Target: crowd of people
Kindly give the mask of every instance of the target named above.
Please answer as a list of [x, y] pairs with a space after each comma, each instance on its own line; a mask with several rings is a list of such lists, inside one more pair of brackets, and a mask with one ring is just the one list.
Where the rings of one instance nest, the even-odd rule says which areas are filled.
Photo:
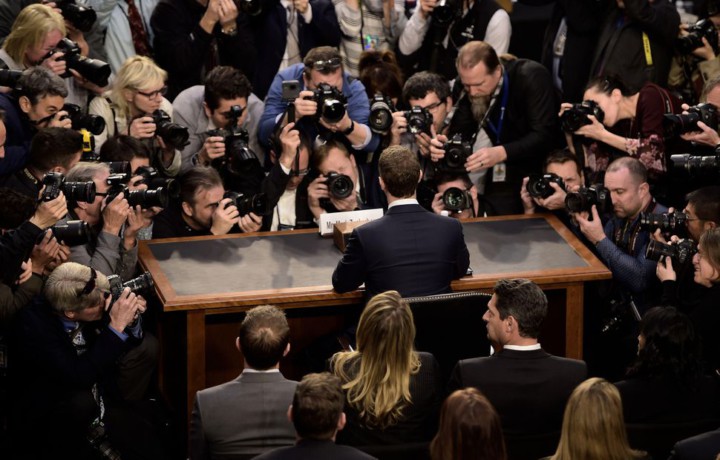
[[[150, 278], [138, 266], [138, 240], [316, 228], [325, 213], [382, 208], [385, 217], [354, 229], [331, 280], [338, 294], [365, 286], [366, 303], [345, 350], [327, 357], [327, 373], [306, 375], [299, 383], [284, 378], [278, 368], [291, 347], [288, 320], [274, 306], [257, 307], [246, 314], [236, 343], [245, 365], [239, 379], [196, 394], [189, 436], [191, 458], [373, 458], [372, 446], [411, 446], [419, 455], [436, 459], [510, 458], [526, 436], [546, 442], [540, 453], [554, 459], [646, 458], [627, 439], [624, 424], [720, 421], [720, 338], [720, 133], [720, 0], [696, 1], [697, 19], [680, 24], [689, 3], [666, 0], [568, 0], [527, 2], [553, 5], [539, 61], [509, 54], [512, 27], [506, 3], [489, 0], [332, 0], [143, 0], [42, 2], [1, 0], [0, 11], [0, 342], [3, 395], [0, 403], [11, 458], [172, 458], [155, 375], [160, 352]], [[448, 379], [431, 353], [415, 349], [414, 317], [404, 297], [450, 293], [450, 282], [469, 273], [470, 257], [463, 235], [463, 219], [552, 212], [611, 270], [612, 280], [586, 285], [585, 361], [551, 356], [538, 341], [547, 310], [547, 297], [531, 280], [513, 279], [498, 281], [483, 317], [493, 355], [458, 361]], [[677, 446], [677, 458], [711, 458], [720, 452], [720, 434]], [[704, 457], [680, 455], [703, 445]]]

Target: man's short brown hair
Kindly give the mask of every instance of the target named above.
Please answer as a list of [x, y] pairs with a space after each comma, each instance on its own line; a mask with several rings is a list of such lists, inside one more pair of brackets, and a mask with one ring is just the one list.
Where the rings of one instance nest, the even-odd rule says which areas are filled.
[[389, 147], [382, 152], [378, 164], [380, 176], [384, 182], [387, 192], [394, 197], [399, 198], [403, 198], [412, 197], [415, 193], [420, 177], [421, 167], [416, 155], [407, 148], [399, 145]]
[[332, 438], [336, 431], [339, 419], [343, 411], [345, 400], [340, 379], [328, 372], [307, 374], [297, 386], [293, 399], [292, 408], [292, 417], [294, 426], [298, 436], [304, 439], [326, 440]]
[[497, 53], [491, 45], [482, 41], [470, 41], [460, 48], [456, 61], [456, 65], [457, 69], [469, 69], [474, 67], [481, 62], [485, 64], [488, 73], [494, 72], [500, 64]]
[[284, 313], [274, 306], [268, 305], [262, 305], [249, 310], [240, 327], [239, 338], [243, 355], [248, 364], [253, 368], [259, 370], [266, 370], [276, 365], [281, 359], [289, 341], [289, 326]]
[[[314, 69], [314, 63], [320, 61], [327, 61], [331, 59], [340, 59], [340, 68], [342, 68], [342, 61], [340, 53], [337, 48], [329, 46], [321, 46], [312, 49], [308, 52], [303, 61], [304, 67], [304, 73], [308, 79], [310, 70]], [[327, 69], [320, 71], [323, 74], [329, 74], [335, 71], [335, 69]]]

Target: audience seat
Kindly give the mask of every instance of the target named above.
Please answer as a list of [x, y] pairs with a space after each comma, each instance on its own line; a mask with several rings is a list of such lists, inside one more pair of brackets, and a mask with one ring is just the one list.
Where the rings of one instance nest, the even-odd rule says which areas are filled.
[[717, 429], [720, 424], [720, 420], [700, 420], [700, 421], [666, 424], [628, 424], [626, 425], [630, 446], [635, 449], [647, 451], [653, 459], [667, 459], [675, 443], [681, 440], [706, 432]]
[[381, 460], [430, 460], [429, 447], [429, 442], [413, 443], [390, 445], [379, 445], [357, 446], [355, 447]]
[[557, 448], [560, 437], [560, 431], [547, 433], [531, 435], [505, 435], [506, 448], [509, 460], [534, 460], [553, 455]]

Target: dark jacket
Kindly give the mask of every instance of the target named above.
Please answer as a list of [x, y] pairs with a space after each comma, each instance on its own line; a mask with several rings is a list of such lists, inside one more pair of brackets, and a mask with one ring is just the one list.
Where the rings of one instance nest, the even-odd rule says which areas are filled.
[[7, 136], [5, 143], [5, 157], [0, 160], [0, 176], [11, 174], [22, 169], [26, 163], [29, 152], [31, 140], [36, 130], [31, 124], [19, 107], [17, 100], [14, 96], [7, 94], [0, 94], [0, 109], [5, 110], [5, 118], [4, 123], [6, 128]]

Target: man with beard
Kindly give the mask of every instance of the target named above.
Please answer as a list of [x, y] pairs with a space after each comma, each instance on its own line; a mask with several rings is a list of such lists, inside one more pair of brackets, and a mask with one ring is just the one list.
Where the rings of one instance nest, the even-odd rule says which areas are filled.
[[[460, 139], [472, 146], [472, 153], [467, 158], [464, 167], [485, 197], [487, 215], [522, 214], [523, 206], [517, 191], [521, 186], [523, 177], [531, 173], [540, 171], [544, 153], [552, 149], [558, 133], [556, 110], [558, 105], [549, 72], [539, 63], [525, 59], [505, 58], [501, 59], [490, 45], [481, 41], [471, 41], [460, 49], [456, 63], [459, 76], [455, 86], [462, 85], [462, 91], [447, 136], [439, 135], [431, 142], [431, 160], [439, 162], [446, 155], [442, 145], [449, 139]], [[438, 166], [444, 169], [444, 161]]]

